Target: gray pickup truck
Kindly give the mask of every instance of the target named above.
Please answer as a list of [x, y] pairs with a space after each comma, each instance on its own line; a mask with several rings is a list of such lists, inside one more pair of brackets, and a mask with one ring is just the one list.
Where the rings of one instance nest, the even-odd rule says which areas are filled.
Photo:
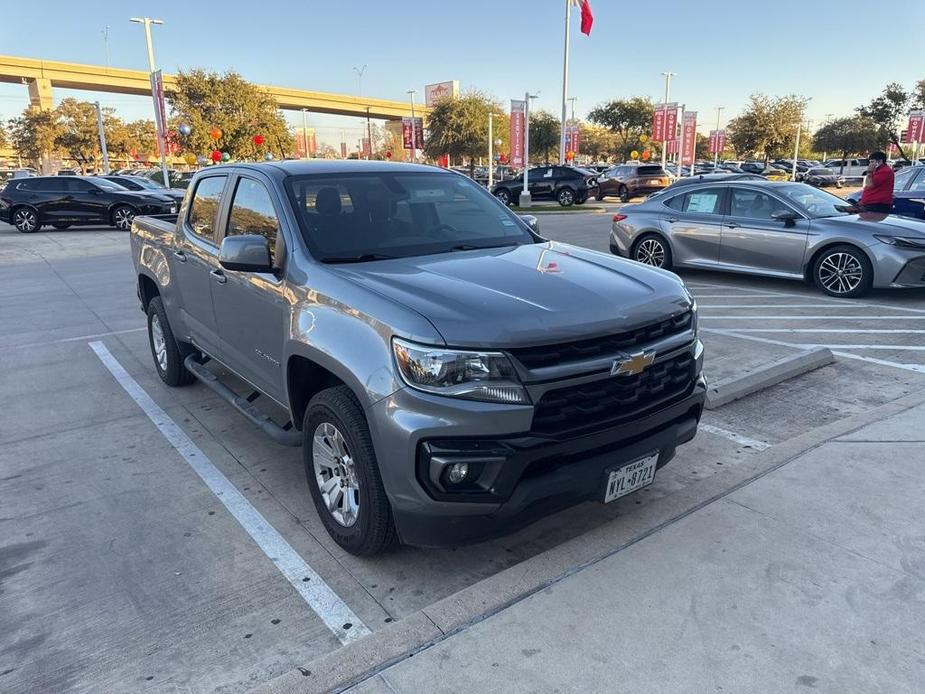
[[[375, 554], [397, 542], [425, 546], [445, 546], [487, 539], [584, 500], [611, 501], [650, 483], [679, 445], [694, 438], [706, 395], [695, 303], [679, 278], [669, 272], [539, 237], [535, 218], [520, 218], [465, 176], [433, 167], [377, 162], [286, 162], [209, 167], [195, 175], [177, 217], [136, 217], [130, 236], [138, 294], [147, 317], [152, 355], [161, 380], [174, 387], [201, 380], [282, 445], [301, 445], [310, 494], [324, 525], [336, 542], [352, 554]], [[249, 396], [223, 382], [209, 362], [221, 365], [249, 386]]]

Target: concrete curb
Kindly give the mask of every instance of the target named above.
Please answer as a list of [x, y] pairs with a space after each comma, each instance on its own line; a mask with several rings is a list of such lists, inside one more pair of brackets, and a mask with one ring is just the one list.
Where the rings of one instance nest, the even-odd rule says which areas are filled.
[[807, 372], [834, 362], [835, 358], [830, 348], [821, 347], [789, 356], [771, 363], [751, 373], [709, 385], [706, 395], [705, 409], [712, 410], [741, 398]]
[[522, 600], [634, 544], [785, 465], [805, 453], [831, 440], [925, 403], [925, 393], [914, 393], [868, 411], [822, 426], [754, 455], [752, 464], [729, 468], [673, 494], [643, 506], [638, 512], [614, 520], [472, 585], [339, 650], [333, 651], [257, 687], [254, 691], [264, 694], [281, 694], [341, 691]]

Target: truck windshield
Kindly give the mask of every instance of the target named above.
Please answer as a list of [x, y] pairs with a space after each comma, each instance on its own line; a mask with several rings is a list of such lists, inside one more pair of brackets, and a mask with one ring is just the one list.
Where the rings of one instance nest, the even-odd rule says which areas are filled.
[[366, 172], [354, 174], [294, 176], [286, 179], [286, 188], [297, 214], [302, 234], [313, 255], [323, 262], [353, 262], [493, 247], [512, 246], [537, 242], [524, 223], [471, 179], [446, 173], [419, 173]]

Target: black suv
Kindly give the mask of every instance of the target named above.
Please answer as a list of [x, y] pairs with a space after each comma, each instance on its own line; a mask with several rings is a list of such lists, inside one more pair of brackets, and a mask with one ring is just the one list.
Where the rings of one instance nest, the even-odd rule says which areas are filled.
[[636, 164], [632, 165], [620, 165], [612, 167], [599, 176], [597, 200], [603, 200], [604, 196], [613, 195], [619, 196], [623, 202], [628, 202], [632, 197], [650, 194], [662, 190], [670, 184], [669, 176], [660, 165], [649, 165]]
[[179, 206], [171, 197], [154, 191], [140, 192], [130, 191], [117, 184], [98, 177], [47, 176], [11, 180], [0, 194], [0, 221], [10, 222], [21, 232], [28, 233], [36, 231], [44, 225], [50, 225], [60, 230], [73, 225], [87, 225], [106, 224], [128, 231], [136, 214], [175, 214]]
[[104, 175], [99, 177], [110, 181], [132, 191], [146, 191], [166, 196], [171, 198], [179, 205], [185, 196], [185, 189], [180, 189], [166, 188], [149, 178], [131, 175]]
[[[597, 194], [597, 173], [576, 167], [558, 166], [533, 167], [528, 172], [529, 191], [532, 199], [554, 199], [564, 207], [584, 203], [588, 198]], [[523, 174], [516, 178], [500, 182], [492, 188], [492, 194], [505, 204], [516, 204], [523, 190]]]

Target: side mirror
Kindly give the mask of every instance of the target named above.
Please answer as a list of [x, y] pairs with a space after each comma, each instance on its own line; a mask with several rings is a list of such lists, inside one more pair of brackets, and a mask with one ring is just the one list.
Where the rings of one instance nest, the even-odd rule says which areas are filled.
[[534, 233], [539, 233], [539, 225], [538, 218], [533, 215], [518, 215], [530, 228]]
[[793, 226], [798, 218], [798, 216], [794, 211], [782, 209], [772, 213], [771, 215], [772, 219], [779, 221], [783, 221], [787, 227]]
[[220, 249], [219, 262], [224, 269], [235, 271], [258, 273], [268, 273], [274, 271], [268, 243], [264, 236], [248, 234], [248, 235], [229, 236], [223, 239]]

